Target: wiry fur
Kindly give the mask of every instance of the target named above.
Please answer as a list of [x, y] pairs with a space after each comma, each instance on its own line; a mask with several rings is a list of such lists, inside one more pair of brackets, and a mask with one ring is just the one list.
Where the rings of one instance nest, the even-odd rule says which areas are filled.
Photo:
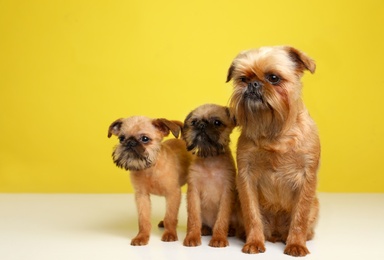
[[236, 214], [234, 206], [235, 202], [235, 180], [236, 172], [234, 160], [229, 146], [230, 140], [230, 135], [235, 125], [235, 119], [230, 115], [228, 107], [211, 104], [207, 104], [199, 107], [192, 111], [185, 119], [182, 135], [187, 144], [188, 149], [193, 151], [196, 155], [190, 167], [188, 178], [187, 206], [188, 212], [187, 235], [184, 241], [184, 246], [197, 246], [201, 244], [201, 235], [212, 235], [209, 245], [213, 247], [224, 247], [228, 245], [227, 235], [228, 236], [229, 229], [236, 227]]
[[[303, 256], [309, 253], [305, 242], [314, 236], [314, 228], [318, 214], [318, 201], [316, 195], [317, 172], [320, 158], [320, 144], [316, 126], [301, 99], [301, 80], [304, 70], [315, 71], [315, 62], [304, 53], [291, 47], [280, 46], [278, 47], [265, 47], [240, 53], [234, 60], [228, 72], [227, 81], [233, 80], [234, 90], [230, 100], [230, 106], [236, 117], [241, 130], [241, 134], [238, 141], [237, 153], [238, 175], [237, 184], [244, 220], [246, 235], [246, 243], [243, 248], [244, 253], [257, 253], [265, 251], [264, 240], [286, 242], [285, 253], [294, 256]], [[279, 80], [273, 83], [276, 75]]]
[[145, 149], [140, 143], [138, 148], [133, 149], [125, 147], [127, 146], [117, 145], [112, 154], [113, 160], [116, 165], [117, 166], [126, 170], [135, 171], [142, 170], [151, 167], [154, 159], [157, 155], [161, 147], [154, 147], [151, 153], [145, 150]]
[[117, 166], [130, 171], [131, 181], [135, 191], [135, 197], [139, 220], [139, 231], [136, 237], [132, 239], [131, 245], [146, 245], [149, 240], [151, 227], [150, 216], [150, 194], [162, 196], [166, 197], [166, 213], [164, 219], [160, 225], [165, 228], [161, 241], [177, 241], [177, 236], [176, 229], [178, 212], [181, 200], [181, 191], [180, 187], [186, 183], [188, 168], [192, 159], [192, 155], [186, 150], [184, 141], [177, 139], [172, 139], [162, 142], [163, 138], [171, 131], [174, 136], [178, 137], [182, 127], [182, 123], [178, 121], [172, 121], [164, 119], [153, 119], [141, 116], [134, 116], [129, 118], [119, 119], [111, 124], [108, 131], [108, 137], [115, 135], [119, 137], [120, 143], [114, 149], [112, 156], [114, 161]]

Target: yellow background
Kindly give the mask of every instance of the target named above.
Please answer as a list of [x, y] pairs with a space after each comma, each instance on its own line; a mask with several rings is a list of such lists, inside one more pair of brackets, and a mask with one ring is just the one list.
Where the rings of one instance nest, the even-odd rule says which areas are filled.
[[[128, 173], [115, 167], [111, 158], [112, 147], [118, 142], [115, 138], [107, 139], [107, 129], [110, 123], [121, 116], [142, 115], [182, 120], [194, 108], [204, 103], [227, 104], [233, 86], [225, 83], [227, 70], [233, 58], [241, 50], [267, 45], [292, 45], [304, 51], [317, 61], [317, 70], [314, 75], [304, 74], [304, 99], [319, 127], [322, 144], [322, 158], [318, 190], [325, 192], [384, 192], [384, 168], [383, 164], [384, 142], [384, 86], [383, 69], [384, 51], [383, 20], [384, 2], [380, 0], [354, 1], [325, 0], [321, 1], [254, 1], [159, 1], [127, 0], [84, 1], [80, 0], [64, 1], [24, 1], [0, 0], [0, 192], [132, 192]], [[233, 144], [235, 148], [237, 133], [233, 134]]]

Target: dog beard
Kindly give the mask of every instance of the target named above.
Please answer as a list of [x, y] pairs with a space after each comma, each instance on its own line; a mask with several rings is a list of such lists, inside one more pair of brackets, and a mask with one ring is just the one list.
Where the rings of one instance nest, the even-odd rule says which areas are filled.
[[196, 135], [193, 139], [192, 143], [191, 143], [187, 146], [187, 150], [190, 151], [200, 157], [204, 157], [217, 156], [217, 155], [225, 153], [225, 149], [224, 146], [217, 142], [212, 139], [209, 135], [204, 132], [196, 134]]
[[240, 87], [235, 87], [235, 91], [232, 94], [230, 101], [230, 105], [233, 109], [236, 116], [236, 120], [245, 132], [248, 137], [252, 137], [256, 132], [265, 138], [272, 139], [277, 134], [281, 132], [284, 122], [289, 115], [290, 107], [287, 100], [283, 100], [275, 93], [268, 93], [268, 98], [266, 93], [260, 92], [251, 95], [245, 91]]
[[130, 148], [125, 148], [117, 147], [112, 154], [113, 160], [116, 166], [117, 166], [126, 170], [135, 171], [143, 170], [151, 167], [152, 165], [153, 160], [147, 155], [138, 152], [134, 149]]

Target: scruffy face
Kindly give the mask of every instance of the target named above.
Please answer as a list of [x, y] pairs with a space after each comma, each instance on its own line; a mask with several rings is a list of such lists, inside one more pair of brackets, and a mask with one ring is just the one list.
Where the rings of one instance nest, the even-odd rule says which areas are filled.
[[180, 126], [172, 122], [165, 119], [153, 119], [142, 116], [135, 116], [116, 120], [110, 126], [108, 132], [108, 137], [115, 134], [118, 138], [120, 143], [114, 148], [112, 155], [114, 163], [119, 167], [132, 171], [136, 171], [145, 169], [151, 167], [156, 160], [156, 159], [161, 147], [161, 142], [164, 137], [168, 135], [170, 130], [174, 133], [173, 134], [178, 136]]
[[284, 121], [288, 119], [290, 112], [294, 107], [301, 94], [301, 86], [300, 79], [303, 74], [304, 70], [309, 70], [312, 74], [315, 70], [315, 64], [313, 60], [300, 51], [288, 46], [280, 46], [278, 47], [264, 47], [257, 49], [241, 52], [234, 60], [228, 71], [227, 82], [233, 79], [234, 90], [230, 100], [230, 105], [233, 110], [239, 125], [242, 127], [261, 128], [268, 128], [268, 132], [275, 132], [281, 130]]
[[186, 118], [184, 122], [183, 132], [183, 138], [186, 142], [188, 150], [200, 157], [216, 156], [225, 152], [228, 147], [230, 140], [230, 135], [236, 123], [234, 117], [231, 117], [229, 109], [227, 107], [211, 104], [205, 104], [192, 111]]

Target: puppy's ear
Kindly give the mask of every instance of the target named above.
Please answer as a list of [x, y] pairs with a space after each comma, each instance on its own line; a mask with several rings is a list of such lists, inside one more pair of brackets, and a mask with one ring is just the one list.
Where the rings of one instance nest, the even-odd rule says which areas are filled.
[[291, 58], [298, 66], [298, 67], [301, 71], [308, 70], [313, 74], [314, 73], [316, 69], [316, 65], [314, 60], [309, 57], [308, 55], [301, 51], [289, 46], [286, 46], [286, 48]]
[[178, 138], [179, 135], [182, 127], [183, 127], [183, 123], [179, 121], [173, 120], [168, 120], [164, 118], [153, 119], [152, 123], [164, 136], [168, 136], [170, 131], [171, 131], [174, 136], [174, 137]]
[[233, 76], [233, 72], [235, 68], [235, 66], [233, 62], [228, 70], [227, 78], [226, 83], [230, 81], [231, 80]]
[[121, 117], [120, 119], [115, 120], [109, 127], [108, 132], [108, 137], [109, 139], [112, 135], [116, 135], [116, 136], [120, 133], [120, 129], [123, 122]]
[[194, 112], [190, 112], [186, 117], [183, 124], [182, 123], [181, 130], [181, 138], [185, 139], [185, 134], [188, 130], [189, 128], [189, 124], [188, 122], [191, 117], [192, 117], [193, 113]]
[[193, 113], [193, 111], [189, 113], [186, 117], [184, 121], [184, 123], [183, 127], [185, 127], [185, 125], [186, 125], [188, 120], [192, 117]]

